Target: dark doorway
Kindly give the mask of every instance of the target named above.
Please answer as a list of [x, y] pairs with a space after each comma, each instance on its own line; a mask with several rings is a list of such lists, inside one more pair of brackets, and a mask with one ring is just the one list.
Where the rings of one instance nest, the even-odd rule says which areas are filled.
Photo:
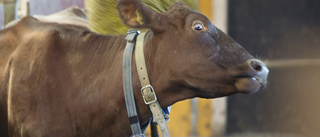
[[235, 95], [228, 98], [228, 121], [227, 134], [254, 132], [255, 133], [272, 133], [301, 135], [307, 137], [320, 136], [320, 0], [229, 0], [229, 35], [252, 54], [266, 61], [270, 71], [268, 88], [264, 91], [251, 95]]

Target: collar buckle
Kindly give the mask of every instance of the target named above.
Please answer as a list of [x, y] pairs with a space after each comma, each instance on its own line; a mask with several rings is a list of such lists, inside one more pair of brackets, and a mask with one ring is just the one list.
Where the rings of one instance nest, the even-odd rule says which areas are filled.
[[154, 90], [152, 86], [150, 85], [146, 85], [148, 86], [145, 86], [141, 88], [141, 92], [143, 96], [143, 99], [146, 105], [149, 105], [157, 101], [157, 98]]

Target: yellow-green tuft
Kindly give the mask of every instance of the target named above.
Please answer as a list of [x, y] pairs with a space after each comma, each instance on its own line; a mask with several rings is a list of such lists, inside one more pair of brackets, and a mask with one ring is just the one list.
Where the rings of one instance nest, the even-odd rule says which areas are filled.
[[[114, 35], [125, 34], [129, 28], [124, 25], [119, 16], [116, 8], [117, 2], [117, 0], [85, 0], [85, 3], [87, 11], [87, 15], [89, 20], [90, 28], [91, 30], [101, 34], [110, 35], [110, 34]], [[141, 1], [150, 7], [157, 12], [161, 13], [167, 11], [167, 10], [171, 4], [172, 5], [175, 1], [179, 1], [177, 0], [143, 0]], [[183, 1], [189, 5], [192, 9], [197, 10], [198, 10], [195, 0], [181, 0]], [[138, 18], [138, 23], [143, 23], [141, 19], [142, 18]]]

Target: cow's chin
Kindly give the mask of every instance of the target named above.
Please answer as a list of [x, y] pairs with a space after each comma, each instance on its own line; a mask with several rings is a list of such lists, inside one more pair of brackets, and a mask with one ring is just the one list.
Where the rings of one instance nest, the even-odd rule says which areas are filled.
[[264, 87], [262, 83], [257, 80], [256, 78], [252, 77], [248, 78], [238, 78], [235, 83], [235, 87], [238, 88], [236, 89], [242, 93], [249, 94], [254, 93], [258, 91]]

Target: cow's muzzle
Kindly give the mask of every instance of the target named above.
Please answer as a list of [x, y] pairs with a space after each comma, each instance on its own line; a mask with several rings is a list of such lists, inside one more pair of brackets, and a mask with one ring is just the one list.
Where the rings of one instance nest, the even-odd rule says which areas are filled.
[[245, 93], [247, 94], [256, 92], [266, 87], [267, 81], [267, 79], [269, 71], [265, 64], [259, 60], [255, 59], [248, 59], [244, 65], [245, 67], [244, 66], [246, 72], [235, 76], [236, 80], [235, 82], [235, 86], [239, 92], [240, 91], [241, 93]]

